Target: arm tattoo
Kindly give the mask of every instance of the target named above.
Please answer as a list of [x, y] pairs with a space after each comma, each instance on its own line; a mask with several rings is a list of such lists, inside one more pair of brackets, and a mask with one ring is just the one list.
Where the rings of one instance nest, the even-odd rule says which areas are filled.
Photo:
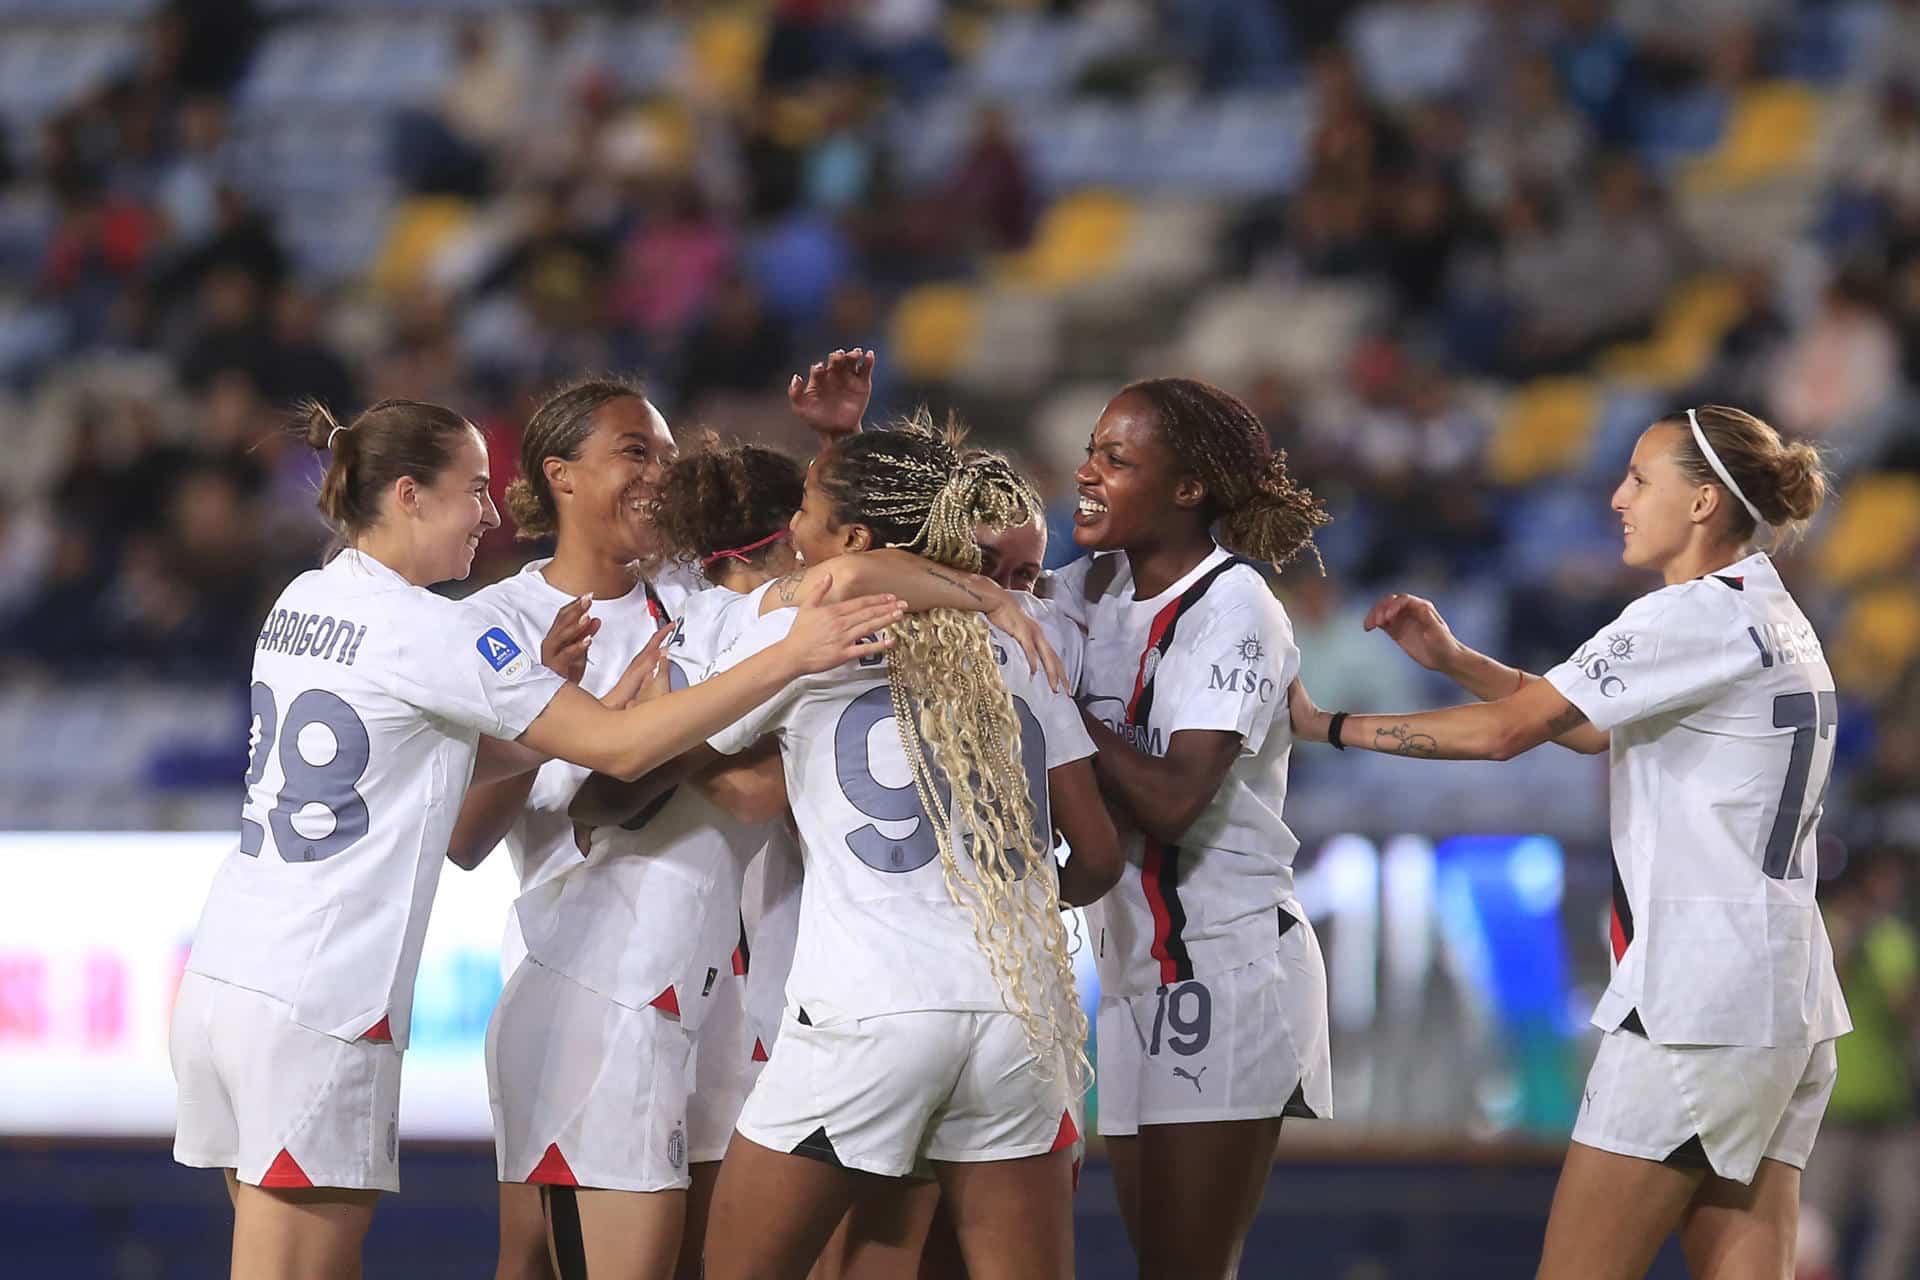
[[943, 572], [935, 568], [930, 568], [925, 571], [934, 579], [949, 584], [962, 592], [971, 600], [978, 604], [982, 602], [983, 598], [979, 593], [955, 576]]
[[1437, 753], [1438, 747], [1437, 740], [1431, 735], [1411, 731], [1410, 724], [1403, 722], [1394, 726], [1376, 730], [1376, 750], [1389, 754], [1422, 758], [1433, 758]]
[[1551, 738], [1556, 738], [1587, 723], [1589, 718], [1577, 707], [1569, 706], [1567, 710], [1547, 721], [1547, 729]]
[[774, 588], [775, 593], [782, 604], [791, 606], [798, 595], [804, 576], [804, 570], [797, 570], [778, 579]]

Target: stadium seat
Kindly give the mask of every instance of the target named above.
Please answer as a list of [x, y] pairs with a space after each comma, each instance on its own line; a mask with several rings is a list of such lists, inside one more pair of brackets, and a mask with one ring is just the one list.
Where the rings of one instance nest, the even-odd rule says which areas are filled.
[[751, 98], [757, 86], [767, 38], [766, 22], [746, 12], [729, 11], [703, 15], [688, 29], [685, 53], [690, 82], [699, 85], [704, 93], [732, 103], [744, 103]]
[[1600, 416], [1600, 385], [1587, 377], [1551, 377], [1537, 379], [1520, 387], [1511, 398], [1489, 448], [1489, 463], [1494, 479], [1506, 485], [1527, 484], [1573, 468], [1584, 457]]
[[1111, 192], [1091, 191], [1075, 193], [1054, 203], [1043, 213], [1028, 249], [1002, 259], [996, 272], [1004, 281], [1043, 290], [1057, 290], [1098, 278], [1117, 268], [1135, 223], [1137, 210], [1131, 199]]
[[1261, 372], [1278, 371], [1293, 380], [1310, 384], [1338, 376], [1356, 339], [1381, 312], [1380, 295], [1362, 285], [1322, 282], [1282, 287], [1270, 284], [1220, 287], [1203, 296], [1191, 309], [1173, 354], [1173, 362], [1197, 375], [1228, 385], [1238, 384]]
[[1893, 472], [1862, 475], [1850, 482], [1833, 505], [1832, 516], [1819, 541], [1817, 552], [1822, 575], [1828, 583], [1841, 588], [1911, 567], [1920, 553], [1920, 475]]
[[934, 284], [917, 287], [903, 296], [895, 308], [890, 324], [888, 353], [907, 378], [919, 380], [946, 381], [967, 363], [980, 336], [982, 306], [978, 291], [963, 285]]
[[435, 253], [471, 224], [474, 212], [467, 202], [456, 197], [428, 196], [409, 199], [393, 210], [384, 241], [370, 271], [370, 279], [377, 290], [391, 294], [403, 293], [421, 285], [428, 276]]
[[1724, 138], [1715, 149], [1689, 165], [1685, 177], [1688, 188], [1705, 191], [1744, 187], [1794, 172], [1806, 165], [1819, 132], [1823, 103], [1819, 94], [1803, 85], [1782, 81], [1749, 88], [1736, 99]]
[[1713, 276], [1696, 278], [1676, 288], [1666, 300], [1652, 334], [1646, 341], [1619, 345], [1603, 355], [1600, 371], [1609, 378], [1667, 388], [1679, 387], [1699, 377], [1710, 362], [1721, 338], [1742, 317], [1746, 304], [1738, 283], [1729, 277]]
[[1902, 583], [1857, 595], [1845, 613], [1836, 641], [1829, 649], [1837, 682], [1852, 693], [1870, 695], [1888, 690], [1920, 657], [1920, 590]]

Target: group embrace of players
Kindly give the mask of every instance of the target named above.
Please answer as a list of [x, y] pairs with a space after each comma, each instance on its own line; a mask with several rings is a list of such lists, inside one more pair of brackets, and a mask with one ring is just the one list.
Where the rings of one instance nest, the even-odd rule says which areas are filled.
[[451, 408], [386, 400], [343, 426], [314, 406], [306, 438], [329, 458], [319, 501], [343, 548], [287, 587], [262, 629], [253, 673], [251, 751], [238, 845], [216, 874], [173, 1015], [178, 1161], [228, 1172], [234, 1277], [354, 1277], [378, 1192], [397, 1190], [398, 1089], [417, 962], [443, 859], [470, 867], [504, 839], [520, 879], [486, 1051], [501, 1191], [500, 1278], [1069, 1277], [1088, 1041], [1062, 910], [1082, 905], [1098, 974], [1099, 1125], [1140, 1276], [1174, 1280], [1234, 1276], [1287, 1118], [1332, 1114], [1325, 976], [1315, 932], [1292, 892], [1294, 838], [1282, 820], [1288, 758], [1297, 738], [1424, 759], [1503, 759], [1545, 743], [1612, 755], [1614, 977], [1593, 1018], [1604, 1034], [1548, 1223], [1541, 1276], [1635, 1277], [1677, 1228], [1696, 1276], [1790, 1275], [1799, 1180], [1833, 1081], [1832, 1040], [1849, 1027], [1814, 901], [1815, 832], [1833, 752], [1836, 696], [1818, 641], [1758, 541], [1792, 538], [1825, 494], [1816, 456], [1743, 411], [1708, 405], [1649, 426], [1617, 491], [1626, 561], [1665, 580], [1543, 678], [1461, 646], [1426, 600], [1389, 595], [1366, 620], [1482, 702], [1385, 717], [1316, 708], [1267, 570], [1307, 552], [1325, 513], [1237, 398], [1192, 379], [1154, 379], [1122, 388], [1092, 428], [1073, 522], [1083, 557], [1045, 576], [1042, 502], [1015, 468], [927, 417], [862, 431], [873, 355], [837, 351], [793, 382], [789, 399], [822, 444], [812, 461], [710, 439], [684, 453], [639, 387], [593, 380], [554, 393], [529, 420], [509, 503], [522, 534], [552, 537], [555, 554], [459, 602], [429, 589], [467, 576], [479, 539], [498, 524], [481, 435]]

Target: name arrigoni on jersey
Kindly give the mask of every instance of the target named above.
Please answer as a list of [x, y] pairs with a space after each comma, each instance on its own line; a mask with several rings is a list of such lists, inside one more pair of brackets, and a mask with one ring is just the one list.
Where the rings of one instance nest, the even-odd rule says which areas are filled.
[[337, 661], [341, 665], [352, 666], [369, 629], [348, 619], [276, 607], [264, 622], [256, 644], [258, 650]]

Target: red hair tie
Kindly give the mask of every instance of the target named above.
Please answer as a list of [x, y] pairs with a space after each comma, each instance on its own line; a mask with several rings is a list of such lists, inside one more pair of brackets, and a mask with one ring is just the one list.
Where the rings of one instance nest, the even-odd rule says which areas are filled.
[[703, 558], [700, 562], [703, 568], [710, 567], [721, 560], [730, 558], [746, 562], [748, 555], [771, 545], [788, 537], [790, 531], [784, 528], [768, 536], [740, 547], [717, 551]]

